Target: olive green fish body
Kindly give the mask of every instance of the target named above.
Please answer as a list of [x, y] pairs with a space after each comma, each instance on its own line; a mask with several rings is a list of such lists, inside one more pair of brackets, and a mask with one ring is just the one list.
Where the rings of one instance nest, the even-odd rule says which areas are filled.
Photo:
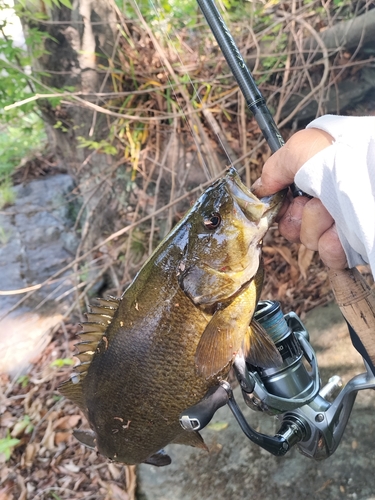
[[[153, 253], [119, 301], [99, 299], [99, 307], [93, 308], [81, 336], [84, 342], [78, 345], [81, 364], [77, 368], [78, 376], [63, 384], [61, 391], [77, 403], [84, 410], [94, 434], [92, 444], [104, 455], [114, 460], [128, 464], [145, 462], [164, 465], [170, 462], [170, 458], [157, 453], [169, 443], [187, 444], [206, 448], [199, 433], [184, 431], [179, 423], [179, 415], [184, 409], [199, 402], [210, 388], [227, 375], [237, 354], [243, 350], [251, 352], [251, 337], [253, 332], [249, 326], [259, 297], [263, 273], [260, 264], [261, 241], [281, 203], [283, 194], [276, 195], [265, 203], [253, 196], [240, 181], [236, 172], [232, 168], [226, 176], [209, 187], [192, 208]], [[266, 364], [277, 361], [277, 349], [265, 335], [261, 343], [264, 352], [252, 354]]]
[[[123, 297], [116, 316], [106, 332], [107, 341], [100, 343], [83, 382], [88, 419], [97, 436], [97, 446], [100, 452], [113, 459], [129, 464], [142, 462], [172, 441], [185, 434], [187, 440], [192, 436], [180, 427], [178, 418], [183, 408], [200, 400], [212, 384], [195, 372], [194, 356], [201, 334], [208, 322], [205, 316], [191, 302], [178, 287], [172, 287], [167, 273], [161, 283], [158, 276], [149, 280], [144, 293], [133, 294], [131, 289]], [[153, 286], [158, 294], [153, 293]]]

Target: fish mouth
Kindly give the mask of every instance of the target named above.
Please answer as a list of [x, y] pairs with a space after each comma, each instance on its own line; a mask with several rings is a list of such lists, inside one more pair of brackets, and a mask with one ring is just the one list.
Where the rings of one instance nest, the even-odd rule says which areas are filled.
[[258, 222], [265, 217], [268, 225], [270, 225], [277, 215], [281, 207], [287, 193], [287, 189], [278, 192], [272, 195], [259, 199], [243, 184], [238, 173], [234, 167], [230, 167], [226, 177], [228, 189], [231, 194], [238, 204], [247, 218], [254, 222]]

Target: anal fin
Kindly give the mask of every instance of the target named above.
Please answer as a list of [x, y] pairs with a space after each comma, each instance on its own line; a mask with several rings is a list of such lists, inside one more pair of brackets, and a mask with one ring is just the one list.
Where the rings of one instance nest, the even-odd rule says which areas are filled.
[[78, 429], [73, 431], [73, 434], [76, 439], [87, 447], [91, 449], [96, 449], [96, 441], [95, 434], [93, 431], [89, 430], [80, 430]]

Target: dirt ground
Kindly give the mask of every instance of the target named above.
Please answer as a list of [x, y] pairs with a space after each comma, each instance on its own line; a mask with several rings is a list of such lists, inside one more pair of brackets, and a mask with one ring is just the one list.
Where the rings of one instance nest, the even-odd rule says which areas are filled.
[[[222, 424], [204, 429], [202, 433], [210, 450], [208, 454], [200, 450], [174, 445], [169, 446], [166, 450], [174, 460], [170, 466], [162, 468], [143, 465], [138, 468], [138, 500], [235, 500], [239, 499], [264, 500], [298, 500], [302, 499], [327, 500], [349, 499], [356, 500], [375, 500], [375, 478], [373, 473], [375, 436], [375, 399], [372, 391], [368, 390], [359, 394], [339, 448], [330, 458], [320, 462], [304, 457], [294, 448], [284, 457], [280, 458], [272, 456], [248, 440], [237, 425], [228, 407], [218, 411], [213, 422]], [[351, 345], [347, 330], [337, 306], [333, 304], [312, 310], [305, 321], [313, 346], [317, 353], [323, 385], [334, 374], [340, 375], [345, 383], [355, 375], [364, 371], [362, 360]], [[272, 417], [254, 412], [242, 404], [242, 409], [253, 428], [266, 434], [275, 435], [276, 423]], [[241, 402], [242, 396], [237, 392], [237, 402]]]

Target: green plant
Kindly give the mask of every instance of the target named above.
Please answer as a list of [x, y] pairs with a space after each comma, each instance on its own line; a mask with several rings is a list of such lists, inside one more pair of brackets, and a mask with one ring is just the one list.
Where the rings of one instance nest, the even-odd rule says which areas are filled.
[[7, 436], [7, 437], [0, 439], [0, 455], [4, 455], [6, 461], [8, 461], [14, 449], [20, 442], [20, 440], [16, 438], [12, 438], [10, 435], [9, 430]]
[[50, 366], [53, 368], [61, 368], [65, 366], [69, 366], [74, 364], [74, 360], [69, 358], [59, 358], [50, 363]]
[[15, 200], [15, 193], [12, 187], [12, 185], [9, 179], [9, 178], [1, 183], [0, 184], [0, 208], [13, 204]]
[[79, 137], [78, 139], [79, 143], [79, 147], [92, 149], [103, 153], [111, 155], [115, 155], [117, 154], [117, 150], [112, 144], [107, 141], [103, 140], [98, 142], [99, 141], [95, 141], [89, 140], [83, 137]]
[[21, 385], [22, 388], [26, 388], [30, 381], [30, 377], [27, 375], [22, 375], [17, 379], [17, 383]]
[[17, 438], [23, 434], [30, 434], [34, 428], [34, 426], [31, 422], [29, 415], [25, 415], [22, 419], [15, 424], [12, 430], [11, 435], [12, 438]]
[[[15, 107], [10, 109], [6, 108], [15, 103], [32, 97], [37, 90], [38, 85], [30, 79], [28, 69], [31, 63], [31, 57], [18, 40], [17, 44], [13, 39], [15, 33], [21, 34], [20, 22], [14, 9], [20, 9], [20, 4], [13, 8], [10, 2], [6, 0], [0, 0], [0, 127], [0, 148], [2, 152], [0, 170], [0, 183], [4, 182], [25, 157], [29, 156], [44, 147], [46, 140], [43, 122], [40, 117], [36, 101], [27, 102], [20, 107]], [[33, 55], [41, 56], [44, 52], [43, 44], [46, 34], [34, 29], [30, 29], [25, 39], [27, 45], [32, 48]]]
[[0, 227], [0, 245], [6, 245], [9, 240], [11, 235], [1, 226]]

